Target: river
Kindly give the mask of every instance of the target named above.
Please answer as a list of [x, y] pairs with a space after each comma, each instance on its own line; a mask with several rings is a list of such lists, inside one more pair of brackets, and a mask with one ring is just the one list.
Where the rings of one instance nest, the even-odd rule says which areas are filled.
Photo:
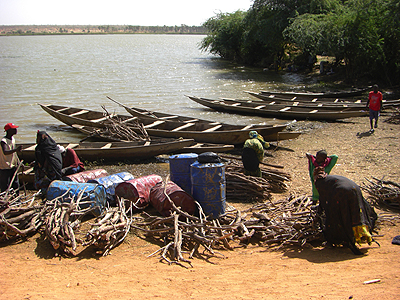
[[[42, 36], [20, 36], [0, 37], [0, 110], [1, 128], [7, 123], [12, 122], [19, 126], [16, 142], [34, 142], [37, 130], [45, 130], [57, 141], [76, 142], [83, 138], [82, 134], [74, 131], [49, 115], [41, 109], [38, 103], [63, 105], [102, 111], [102, 104], [108, 111], [126, 114], [125, 110], [106, 98], [108, 96], [126, 105], [234, 124], [243, 124], [271, 122], [270, 119], [215, 112], [192, 101], [184, 95], [192, 95], [211, 98], [227, 97], [241, 99], [251, 99], [245, 91], [256, 91], [297, 86], [307, 84], [309, 79], [298, 74], [268, 71], [257, 68], [250, 68], [224, 61], [208, 53], [202, 52], [198, 49], [198, 45], [205, 36], [193, 35], [76, 35]], [[276, 119], [277, 124], [283, 122]]]

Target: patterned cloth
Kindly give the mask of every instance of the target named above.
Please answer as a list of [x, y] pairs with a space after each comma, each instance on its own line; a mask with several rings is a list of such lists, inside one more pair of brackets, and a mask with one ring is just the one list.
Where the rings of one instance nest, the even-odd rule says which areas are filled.
[[326, 160], [320, 165], [317, 164], [315, 160], [316, 159], [314, 155], [312, 155], [309, 159], [309, 174], [312, 184], [312, 198], [314, 202], [317, 202], [319, 198], [319, 194], [314, 182], [314, 169], [319, 166], [320, 167], [324, 167], [325, 172], [329, 175], [331, 171], [335, 165], [338, 159], [338, 155], [334, 155], [328, 156]]

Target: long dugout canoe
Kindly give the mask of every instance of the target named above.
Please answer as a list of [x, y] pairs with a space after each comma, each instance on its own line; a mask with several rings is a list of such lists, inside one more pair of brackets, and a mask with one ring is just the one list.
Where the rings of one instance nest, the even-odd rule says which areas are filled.
[[[178, 151], [196, 144], [193, 139], [156, 138], [150, 141], [120, 142], [92, 142], [70, 143], [58, 143], [66, 148], [74, 149], [79, 158], [87, 161], [91, 161], [103, 159], [107, 161], [119, 161], [137, 159], [144, 159], [153, 157], [158, 155], [170, 153]], [[22, 151], [18, 154], [19, 158], [27, 162], [35, 161], [35, 150], [36, 144], [31, 143], [29, 144], [20, 144], [22, 147]]]
[[305, 108], [293, 106], [287, 106], [274, 109], [263, 103], [252, 103], [240, 102], [233, 100], [216, 100], [196, 97], [194, 96], [187, 96], [192, 100], [200, 104], [215, 110], [228, 112], [232, 113], [247, 114], [285, 119], [294, 119], [298, 120], [300, 119], [319, 120], [334, 121], [340, 119], [365, 116], [367, 115], [367, 111], [338, 111], [322, 110], [315, 108]]
[[249, 136], [250, 131], [255, 130], [263, 136], [268, 136], [284, 130], [288, 124], [264, 125], [257, 125], [253, 124], [247, 125], [239, 125], [221, 124], [213, 125], [206, 123], [187, 122], [187, 123], [159, 120], [146, 119], [138, 117], [112, 114], [113, 115], [107, 115], [101, 112], [78, 108], [55, 105], [47, 105], [39, 104], [45, 111], [58, 120], [68, 125], [78, 125], [101, 128], [105, 128], [111, 125], [113, 120], [128, 125], [132, 130], [139, 131], [137, 124], [142, 124], [147, 133], [151, 136], [193, 139], [198, 142], [203, 143], [225, 144], [232, 145], [244, 143]]
[[[270, 103], [284, 104], [285, 103], [293, 103], [298, 106], [318, 106], [323, 107], [329, 109], [336, 109], [339, 107], [354, 108], [365, 109], [367, 101], [367, 97], [363, 100], [359, 99], [341, 98], [311, 98], [293, 97], [289, 97], [285, 98], [280, 96], [270, 95], [263, 93], [257, 93], [249, 91], [245, 92], [255, 97], [260, 100]], [[383, 99], [383, 103], [384, 107], [389, 107], [400, 106], [400, 100], [387, 100]]]

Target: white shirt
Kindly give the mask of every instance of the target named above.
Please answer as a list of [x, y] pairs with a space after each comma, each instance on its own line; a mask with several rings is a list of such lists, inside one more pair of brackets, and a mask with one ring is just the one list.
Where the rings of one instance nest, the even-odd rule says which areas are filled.
[[[0, 169], [10, 169], [18, 165], [18, 157], [16, 151], [12, 154], [8, 155], [4, 155], [2, 148], [0, 150]], [[6, 145], [6, 150], [11, 150], [15, 149], [15, 140], [13, 136], [11, 139], [6, 138], [8, 137], [3, 137], [0, 142], [4, 142]]]

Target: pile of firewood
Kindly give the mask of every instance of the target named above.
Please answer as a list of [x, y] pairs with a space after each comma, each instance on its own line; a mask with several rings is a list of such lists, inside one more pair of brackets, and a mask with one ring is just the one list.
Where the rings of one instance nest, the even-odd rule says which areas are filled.
[[291, 175], [276, 168], [272, 168], [264, 165], [260, 165], [262, 176], [262, 178], [249, 176], [244, 175], [244, 168], [241, 161], [231, 156], [224, 155], [221, 157], [229, 157], [229, 161], [226, 165], [225, 171], [226, 177], [226, 195], [228, 201], [253, 202], [262, 202], [271, 198], [271, 193], [278, 193], [285, 192], [288, 188], [288, 183], [291, 179]]
[[243, 216], [243, 223], [252, 233], [254, 230], [253, 236], [262, 241], [265, 245], [270, 247], [275, 246], [281, 247], [287, 244], [294, 244], [302, 246], [308, 242], [316, 240], [322, 240], [322, 231], [317, 213], [317, 207], [312, 206], [311, 198], [307, 196], [294, 197], [290, 195], [287, 199], [283, 199], [277, 202], [271, 203], [265, 203], [257, 205], [243, 212], [250, 214], [244, 218]]
[[395, 110], [396, 111], [392, 113], [390, 117], [384, 120], [384, 122], [390, 123], [393, 124], [400, 124], [400, 110], [398, 108], [394, 107]]
[[128, 125], [123, 121], [117, 118], [113, 118], [111, 114], [108, 112], [104, 106], [101, 108], [105, 111], [104, 115], [108, 117], [102, 124], [105, 126], [102, 128], [97, 128], [89, 135], [85, 139], [93, 137], [94, 138], [98, 138], [102, 140], [117, 141], [150, 141], [151, 139], [143, 125], [143, 124], [133, 120]]
[[[132, 205], [127, 211], [125, 208], [125, 201], [118, 201], [118, 207], [113, 207], [108, 209], [100, 216], [95, 221], [95, 223], [91, 224], [91, 228], [86, 235], [85, 240], [82, 244], [83, 246], [92, 245], [94, 246], [102, 252], [103, 256], [105, 256], [110, 253], [108, 252], [122, 242], [130, 231], [130, 226], [132, 222]], [[130, 217], [127, 216], [130, 212]]]
[[[322, 231], [319, 225], [317, 211], [313, 208], [311, 199], [305, 196], [299, 197], [290, 197], [275, 203], [269, 202], [256, 205], [243, 212], [234, 209], [227, 212], [215, 220], [208, 219], [202, 212], [199, 204], [199, 217], [189, 215], [173, 205], [173, 214], [168, 217], [153, 216], [142, 212], [142, 220], [137, 220], [131, 227], [143, 232], [148, 237], [164, 242], [164, 246], [150, 255], [160, 254], [160, 260], [172, 264], [176, 264], [186, 267], [186, 263], [192, 266], [190, 259], [196, 256], [205, 257], [223, 255], [215, 250], [220, 249], [226, 249], [230, 250], [234, 248], [233, 243], [238, 242], [239, 244], [247, 243], [252, 239], [257, 240], [267, 247], [281, 247], [287, 244], [295, 244], [301, 246], [308, 242], [316, 240], [322, 240]], [[189, 253], [188, 258], [183, 257], [183, 253]]]
[[271, 198], [272, 196], [270, 192], [271, 188], [269, 181], [263, 178], [247, 176], [242, 173], [238, 171], [233, 171], [233, 167], [226, 171], [226, 199], [233, 202], [237, 201], [242, 202], [263, 202]]
[[379, 179], [373, 177], [372, 180], [366, 179], [368, 183], [363, 183], [363, 186], [360, 187], [369, 194], [368, 199], [376, 206], [384, 206], [396, 209], [400, 209], [400, 185], [392, 181], [379, 180]]
[[0, 194], [0, 241], [19, 238], [35, 233], [44, 223], [46, 208], [44, 205], [36, 204], [38, 193], [29, 196], [17, 195], [13, 190]]

